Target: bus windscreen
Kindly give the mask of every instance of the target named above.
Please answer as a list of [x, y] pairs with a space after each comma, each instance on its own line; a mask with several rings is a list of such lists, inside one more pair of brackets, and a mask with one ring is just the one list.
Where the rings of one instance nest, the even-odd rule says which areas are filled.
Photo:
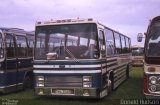
[[144, 54], [144, 48], [132, 48], [132, 56], [143, 56]]
[[90, 23], [82, 23], [80, 24], [54, 25], [42, 26], [38, 26], [36, 29], [36, 34], [35, 53], [35, 60], [50, 60], [57, 59], [55, 60], [74, 59], [93, 59], [99, 57], [98, 52], [97, 32], [97, 28], [96, 24]]
[[156, 50], [159, 49], [160, 49], [160, 22], [155, 22], [157, 23], [152, 24], [150, 28], [150, 31], [148, 35], [147, 43], [148, 43], [147, 47], [146, 51], [147, 49], [147, 56], [152, 57], [158, 57], [156, 56], [160, 57], [160, 50]]

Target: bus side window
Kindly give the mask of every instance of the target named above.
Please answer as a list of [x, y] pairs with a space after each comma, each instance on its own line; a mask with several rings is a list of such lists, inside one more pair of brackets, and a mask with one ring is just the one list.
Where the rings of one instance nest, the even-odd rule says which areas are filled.
[[128, 39], [127, 43], [128, 41], [128, 48], [129, 46], [128, 53], [132, 52], [131, 51], [131, 41], [128, 37], [127, 39]]
[[107, 55], [111, 55], [115, 54], [114, 43], [113, 31], [109, 29], [105, 29], [105, 34], [106, 38], [105, 36], [106, 44], [106, 48], [107, 52], [106, 53]]
[[28, 51], [28, 55], [29, 57], [33, 57], [33, 52], [34, 42], [32, 41], [28, 41], [29, 47]]
[[121, 39], [122, 51], [122, 53], [126, 53], [126, 49], [125, 38], [123, 35], [120, 35]]
[[17, 35], [16, 37], [17, 39], [17, 46], [18, 58], [23, 58], [27, 57], [27, 44], [26, 37]]
[[106, 45], [107, 55], [112, 55], [112, 51], [111, 48], [109, 40], [108, 42], [107, 40]]
[[100, 52], [102, 55], [102, 57], [106, 57], [106, 49], [105, 45], [104, 32], [100, 30], [99, 35], [99, 42], [100, 46], [99, 44], [100, 48]]
[[34, 44], [33, 37], [32, 36], [28, 37], [30, 36], [27, 37], [28, 43], [28, 48], [29, 46], [28, 51], [28, 55], [29, 57], [33, 57], [33, 52]]
[[0, 49], [2, 49], [2, 42], [3, 42], [2, 38], [2, 34], [0, 32]]
[[126, 45], [126, 53], [129, 53], [130, 52], [130, 48], [129, 45], [130, 47], [129, 42], [129, 38], [125, 37]]
[[1, 32], [0, 35], [0, 58], [3, 58], [4, 56], [4, 51], [3, 40]]
[[6, 53], [7, 59], [10, 59], [15, 58], [15, 51], [14, 38], [12, 35], [8, 34], [6, 34]]
[[114, 32], [115, 42], [116, 52], [117, 54], [121, 54], [121, 46], [120, 35], [118, 33]]

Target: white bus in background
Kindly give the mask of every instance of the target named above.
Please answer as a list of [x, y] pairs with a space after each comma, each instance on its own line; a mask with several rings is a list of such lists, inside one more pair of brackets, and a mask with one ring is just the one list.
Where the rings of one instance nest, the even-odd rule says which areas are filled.
[[[148, 27], [148, 29], [145, 37], [144, 54], [144, 86], [143, 88], [144, 94], [146, 97], [147, 98], [156, 98], [160, 99], [160, 16], [156, 16], [158, 17], [153, 18], [150, 23]], [[143, 36], [141, 35], [143, 34], [139, 34], [138, 36], [138, 40], [139, 42], [142, 41]]]
[[144, 58], [143, 56], [144, 54], [144, 47], [139, 45], [135, 45], [133, 46], [132, 47], [132, 65], [135, 66], [143, 66], [143, 62]]

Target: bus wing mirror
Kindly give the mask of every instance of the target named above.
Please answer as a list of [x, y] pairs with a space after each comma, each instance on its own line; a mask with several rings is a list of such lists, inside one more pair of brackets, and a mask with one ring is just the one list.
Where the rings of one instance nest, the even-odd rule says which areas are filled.
[[138, 33], [137, 37], [137, 41], [140, 42], [142, 42], [143, 34], [142, 33]]

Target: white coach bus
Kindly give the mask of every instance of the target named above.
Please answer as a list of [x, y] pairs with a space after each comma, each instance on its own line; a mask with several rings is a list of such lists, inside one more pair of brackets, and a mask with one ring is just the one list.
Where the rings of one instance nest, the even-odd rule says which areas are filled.
[[136, 45], [132, 46], [132, 65], [135, 66], [143, 66], [144, 54], [144, 47], [139, 45]]
[[35, 94], [43, 96], [53, 96], [76, 97], [80, 97], [101, 98], [107, 95], [109, 91], [117, 88], [123, 81], [129, 77], [129, 72], [131, 69], [131, 48], [130, 46], [131, 42], [130, 38], [112, 29], [107, 27], [92, 19], [68, 19], [64, 20], [57, 20], [43, 21], [37, 22], [35, 31], [36, 35], [35, 34], [34, 61], [34, 65], [35, 87]]
[[[148, 29], [145, 37], [144, 54], [144, 86], [143, 88], [144, 94], [146, 97], [147, 98], [159, 98], [160, 100], [160, 16], [156, 16], [158, 17], [153, 18], [150, 23], [148, 27]], [[142, 34], [138, 36], [138, 41], [142, 41]]]

